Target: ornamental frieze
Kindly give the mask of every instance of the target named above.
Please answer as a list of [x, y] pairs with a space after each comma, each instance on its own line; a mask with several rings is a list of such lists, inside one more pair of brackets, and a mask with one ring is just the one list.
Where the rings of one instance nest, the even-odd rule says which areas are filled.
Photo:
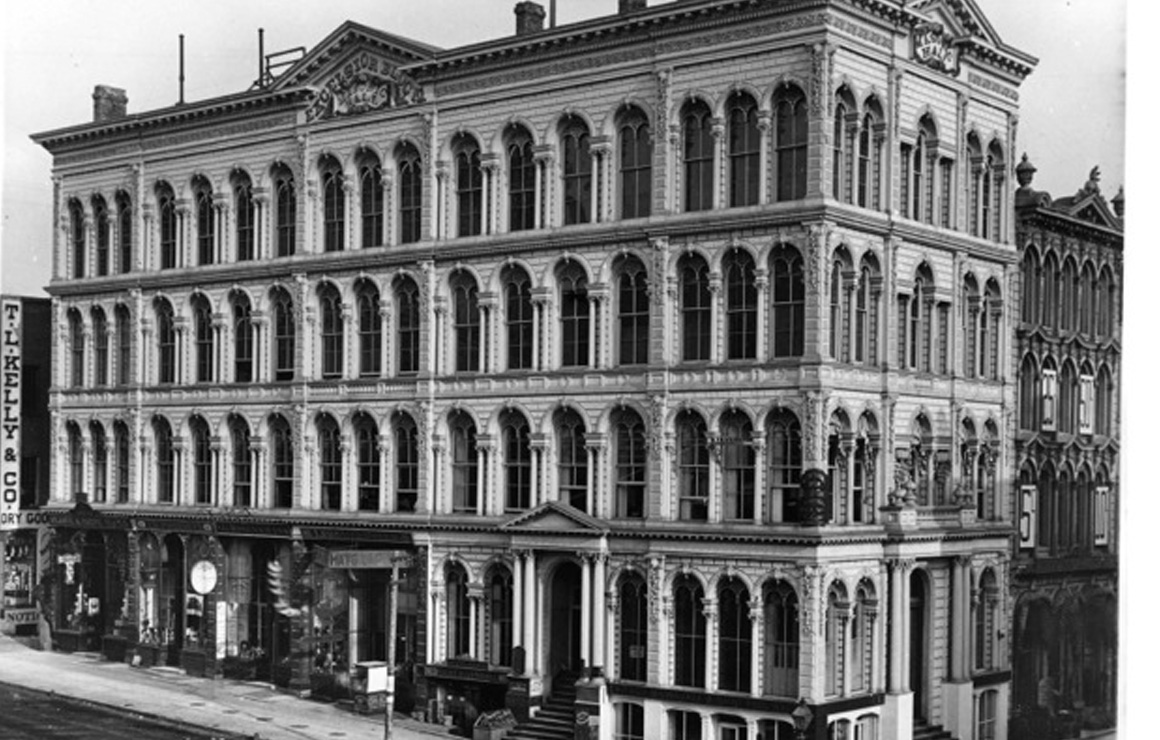
[[354, 115], [386, 108], [397, 108], [424, 102], [423, 92], [417, 83], [386, 60], [363, 51], [337, 69], [320, 86], [306, 112], [307, 122], [345, 115]]

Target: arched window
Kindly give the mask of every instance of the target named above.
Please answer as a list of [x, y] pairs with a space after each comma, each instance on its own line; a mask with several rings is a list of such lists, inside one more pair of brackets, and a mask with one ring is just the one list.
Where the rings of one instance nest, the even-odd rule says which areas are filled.
[[395, 510], [404, 513], [415, 512], [417, 508], [419, 481], [419, 462], [418, 429], [411, 417], [406, 414], [398, 413], [394, 421], [395, 483], [396, 495]]
[[176, 485], [176, 453], [174, 447], [173, 434], [169, 423], [165, 418], [158, 416], [153, 419], [154, 442], [157, 482], [157, 502], [162, 503], [175, 503]]
[[770, 259], [770, 270], [772, 286], [773, 357], [801, 357], [804, 351], [804, 321], [805, 291], [801, 256], [795, 248], [781, 244], [772, 251]]
[[710, 350], [713, 337], [710, 281], [708, 264], [698, 255], [686, 255], [681, 258], [678, 269], [680, 282], [681, 356], [683, 361], [705, 361], [710, 359]]
[[627, 219], [647, 217], [651, 214], [653, 145], [649, 122], [645, 113], [633, 105], [621, 109], [617, 116], [617, 127], [619, 147], [621, 218]]
[[114, 422], [114, 468], [116, 492], [116, 503], [128, 503], [130, 487], [130, 442], [128, 428], [124, 422], [119, 420]]
[[843, 280], [843, 273], [850, 271], [845, 262], [845, 249], [840, 247], [838, 252], [834, 256], [830, 276], [829, 294], [830, 304], [830, 356], [837, 361], [848, 361], [847, 341], [848, 337], [848, 315], [843, 312], [849, 307]]
[[384, 193], [382, 167], [378, 157], [366, 151], [360, 161], [358, 170], [360, 194], [362, 243], [363, 248], [383, 246], [384, 224]]
[[640, 365], [647, 364], [649, 359], [649, 289], [647, 272], [641, 261], [633, 256], [619, 261], [615, 269], [617, 276], [617, 301], [619, 345], [619, 365]]
[[104, 198], [98, 195], [93, 198], [92, 203], [94, 228], [96, 272], [96, 276], [104, 276], [109, 274], [110, 228], [108, 209]]
[[250, 261], [255, 259], [256, 253], [254, 210], [254, 206], [251, 182], [249, 176], [242, 172], [236, 172], [233, 178], [234, 192], [234, 210], [236, 245], [236, 261]]
[[120, 274], [126, 274], [133, 271], [133, 255], [132, 251], [133, 235], [133, 211], [129, 195], [123, 191], [119, 191], [116, 196], [118, 249], [117, 263]]
[[827, 592], [824, 628], [825, 656], [825, 696], [840, 696], [846, 694], [846, 656], [848, 648], [846, 626], [850, 616], [850, 606], [845, 588], [839, 583], [834, 583]]
[[1059, 375], [1058, 397], [1059, 401], [1059, 413], [1057, 421], [1057, 430], [1063, 432], [1072, 433], [1076, 432], [1076, 411], [1078, 391], [1078, 385], [1074, 365], [1069, 361], [1065, 361]]
[[535, 326], [534, 311], [531, 296], [531, 282], [524, 269], [508, 265], [504, 270], [503, 276], [507, 338], [508, 368], [512, 370], [534, 370], [534, 349], [538, 349], [535, 345], [534, 330]]
[[774, 97], [776, 172], [777, 191], [776, 198], [778, 202], [803, 199], [806, 195], [808, 139], [808, 113], [805, 95], [796, 87], [788, 84], [776, 92]]
[[985, 287], [983, 313], [980, 329], [980, 346], [982, 354], [980, 370], [984, 377], [994, 380], [999, 380], [1001, 367], [1000, 356], [1000, 336], [1002, 325], [1003, 302], [998, 282], [993, 279], [989, 279]]
[[201, 176], [196, 176], [192, 184], [196, 221], [197, 264], [202, 265], [209, 265], [216, 263], [215, 224], [215, 217], [214, 196], [210, 185], [207, 179]]
[[561, 365], [565, 367], [583, 367], [589, 365], [589, 323], [590, 313], [587, 277], [581, 267], [576, 262], [566, 262], [559, 267], [557, 277], [560, 288], [561, 356]]
[[708, 106], [701, 100], [693, 100], [685, 103], [681, 114], [683, 138], [684, 210], [689, 212], [707, 210], [713, 208], [713, 180], [714, 140], [712, 134], [712, 115]]
[[254, 378], [254, 329], [251, 306], [248, 297], [241, 293], [235, 293], [232, 297], [232, 301], [234, 352], [234, 382], [241, 383], [251, 382]]
[[1003, 151], [998, 141], [992, 141], [986, 154], [983, 177], [983, 191], [984, 211], [982, 219], [984, 237], [996, 242], [1001, 241], [1004, 218], [1002, 205], [1005, 201], [1003, 184], [1005, 179]]
[[963, 374], [967, 377], [978, 377], [980, 373], [979, 359], [981, 352], [980, 331], [984, 309], [975, 277], [968, 273], [964, 278], [962, 293], [963, 338], [964, 342], [963, 361]]
[[295, 454], [289, 423], [280, 415], [273, 415], [268, 422], [271, 453], [271, 472], [272, 506], [276, 508], [291, 508], [294, 502]]
[[1022, 266], [1022, 285], [1023, 289], [1021, 317], [1023, 322], [1031, 324], [1038, 323], [1041, 305], [1040, 288], [1042, 278], [1038, 255], [1034, 248], [1027, 247], [1024, 254]]
[[155, 304], [158, 357], [158, 383], [163, 384], [174, 384], [177, 380], [176, 353], [177, 343], [173, 309], [167, 300], [161, 299]]
[[81, 496], [84, 492], [84, 457], [83, 440], [79, 426], [70, 420], [67, 424], [68, 445], [69, 455], [68, 459], [69, 469], [69, 490], [73, 501], [79, 501]]
[[128, 385], [131, 381], [132, 374], [131, 353], [133, 338], [133, 332], [131, 318], [127, 307], [119, 303], [114, 310], [115, 315], [117, 342], [117, 384], [122, 385]]
[[103, 426], [98, 421], [93, 421], [89, 424], [91, 443], [93, 470], [92, 501], [98, 503], [107, 503], [108, 472], [107, 463], [107, 441]]
[[344, 338], [345, 332], [342, 299], [336, 287], [330, 283], [322, 283], [318, 289], [321, 362], [321, 376], [325, 379], [342, 378], [344, 370]]
[[377, 424], [368, 414], [362, 413], [355, 416], [353, 424], [356, 439], [357, 457], [357, 503], [359, 511], [378, 511], [380, 507], [380, 459], [379, 436]]
[[785, 409], [777, 409], [770, 414], [767, 424], [768, 491], [764, 509], [767, 522], [798, 522], [798, 504], [802, 463], [801, 425], [793, 413]]
[[1042, 324], [1047, 328], [1057, 327], [1058, 306], [1060, 298], [1058, 280], [1058, 262], [1053, 252], [1048, 252], [1044, 260], [1042, 275], [1042, 293], [1043, 297], [1042, 304]]
[[1100, 273], [1098, 285], [1098, 326], [1097, 331], [1102, 338], [1110, 338], [1114, 336], [1117, 323], [1117, 304], [1115, 292], [1116, 288], [1114, 279], [1110, 268], [1104, 267]]
[[421, 239], [422, 208], [422, 197], [423, 187], [421, 159], [417, 149], [409, 143], [402, 143], [396, 148], [395, 157], [398, 169], [399, 205], [399, 242], [403, 244], [416, 242]]
[[833, 116], [832, 157], [832, 196], [837, 200], [849, 202], [852, 179], [848, 160], [849, 150], [848, 131], [848, 106], [842, 99], [848, 94], [848, 90], [844, 87], [838, 91], [838, 100], [835, 104]]
[[642, 518], [646, 516], [646, 504], [647, 460], [645, 427], [639, 415], [633, 410], [622, 407], [614, 412], [612, 425], [615, 454], [615, 515], [619, 518]]
[[320, 507], [325, 510], [343, 510], [343, 459], [341, 435], [337, 422], [328, 414], [320, 414], [316, 420], [316, 429], [320, 468], [319, 483]]
[[86, 246], [85, 221], [82, 203], [74, 199], [69, 202], [69, 213], [70, 221], [69, 226], [72, 250], [73, 278], [85, 278], [87, 259]]
[[1056, 487], [1057, 483], [1054, 468], [1049, 462], [1041, 469], [1038, 484], [1038, 499], [1036, 507], [1036, 514], [1038, 521], [1038, 528], [1036, 541], [1037, 547], [1054, 552], [1056, 544], [1054, 534], [1054, 518], [1056, 514]]
[[1114, 393], [1112, 377], [1107, 365], [1101, 366], [1096, 378], [1095, 423], [1095, 434], [1105, 436], [1112, 436], [1112, 428]]
[[1039, 400], [1039, 381], [1036, 363], [1034, 358], [1031, 354], [1027, 354], [1020, 365], [1019, 376], [1019, 401], [1020, 405], [1019, 428], [1025, 430], [1038, 430], [1039, 422], [1037, 407]]
[[1061, 276], [1061, 289], [1060, 293], [1061, 309], [1060, 328], [1068, 333], [1076, 330], [1078, 321], [1077, 312], [1077, 290], [1078, 286], [1075, 260], [1069, 257], [1064, 260]]
[[799, 635], [798, 600], [794, 589], [786, 581], [768, 581], [763, 590], [764, 628], [764, 694], [774, 696], [793, 697], [798, 695]]
[[698, 688], [705, 688], [706, 642], [706, 620], [704, 612], [704, 590], [693, 576], [683, 575], [676, 579], [673, 586], [674, 636], [674, 656], [673, 665], [675, 685]]
[[756, 359], [757, 292], [755, 269], [753, 258], [746, 250], [735, 248], [726, 253], [723, 262], [728, 359]]
[[512, 631], [513, 599], [513, 588], [511, 572], [506, 568], [496, 566], [492, 571], [488, 583], [488, 611], [490, 628], [489, 641], [490, 650], [489, 663], [494, 666], [510, 667], [512, 663], [513, 635]]
[[884, 136], [881, 108], [876, 98], [871, 97], [865, 103], [866, 112], [862, 119], [862, 124], [858, 136], [858, 145], [857, 202], [859, 206], [877, 210], [881, 210], [880, 181], [882, 170], [882, 143]]
[[726, 521], [753, 521], [755, 506], [755, 455], [752, 443], [752, 424], [744, 414], [738, 411], [726, 412], [720, 420], [720, 444], [722, 515]]
[[464, 270], [457, 270], [450, 278], [453, 310], [455, 349], [455, 372], [477, 372], [481, 370], [482, 335], [477, 283], [470, 273]]
[[536, 164], [534, 160], [531, 135], [521, 126], [512, 125], [509, 129], [507, 136], [508, 172], [508, 197], [509, 205], [508, 230], [514, 232], [535, 228], [536, 193], [535, 182]]
[[474, 236], [483, 233], [483, 221], [484, 217], [482, 203], [483, 175], [479, 145], [470, 136], [460, 135], [455, 144], [456, 189], [458, 216], [458, 236]]
[[879, 299], [881, 280], [881, 276], [876, 258], [868, 253], [862, 257], [855, 295], [854, 324], [854, 362], [872, 365], [878, 362], [878, 354]]
[[676, 422], [677, 443], [678, 505], [678, 519], [689, 521], [706, 521], [708, 517], [710, 471], [710, 454], [707, 430], [704, 420], [693, 411], [682, 411]]
[[359, 377], [378, 377], [382, 370], [382, 317], [380, 311], [380, 298], [378, 288], [371, 281], [364, 281], [357, 288], [357, 299], [359, 351]]
[[702, 740], [702, 721], [700, 713], [693, 711], [669, 710], [672, 740]]
[[471, 619], [467, 574], [459, 564], [451, 564], [446, 567], [445, 579], [447, 620], [446, 649], [448, 658], [470, 657], [471, 637], [470, 633]]
[[459, 513], [476, 513], [478, 504], [479, 484], [479, 459], [475, 424], [469, 415], [461, 411], [456, 411], [449, 416], [448, 423], [450, 438], [452, 473], [452, 511]]
[[559, 128], [560, 144], [563, 154], [563, 204], [565, 225], [591, 222], [593, 201], [592, 158], [590, 151], [590, 138], [587, 124], [577, 116], [568, 116], [561, 120]]
[[175, 200], [172, 188], [166, 183], [160, 183], [157, 187], [157, 202], [159, 237], [159, 252], [161, 269], [171, 269], [177, 267], [177, 217]]
[[504, 482], [504, 507], [507, 512], [522, 511], [531, 508], [532, 468], [529, 425], [522, 414], [510, 410], [503, 413], [501, 420]]
[[234, 414], [229, 421], [231, 444], [233, 490], [232, 505], [239, 507], [250, 507], [254, 505], [252, 490], [253, 481], [251, 443], [249, 426], [244, 419]]
[[191, 299], [193, 318], [195, 376], [195, 381], [200, 383], [213, 381], [215, 364], [213, 315], [209, 302], [204, 295], [198, 294]]
[[851, 668], [850, 683], [852, 692], [865, 692], [873, 689], [874, 625], [878, 610], [878, 602], [873, 585], [868, 581], [864, 580], [857, 586], [851, 632]]
[[109, 342], [109, 334], [105, 312], [99, 307], [94, 307], [91, 312], [92, 330], [94, 342], [94, 357], [95, 371], [94, 384], [99, 387], [108, 386]]
[[409, 277], [402, 277], [395, 280], [394, 289], [396, 308], [396, 316], [397, 374], [402, 375], [411, 375], [418, 372], [420, 359], [421, 318], [420, 293], [414, 280]]
[[758, 107], [756, 102], [749, 94], [735, 93], [730, 98], [727, 105], [730, 186], [730, 205], [734, 207], [756, 205], [759, 201], [761, 135], [758, 126]]
[[272, 172], [275, 196], [275, 222], [274, 229], [276, 257], [285, 257], [295, 254], [296, 248], [297, 199], [294, 177], [286, 167], [280, 166]]
[[628, 574], [621, 578], [618, 588], [619, 604], [619, 623], [617, 632], [619, 637], [619, 679], [629, 681], [647, 681], [649, 621], [648, 614], [648, 588], [646, 580], [638, 574]]
[[85, 370], [85, 337], [83, 319], [79, 310], [74, 308], [69, 310], [68, 314], [69, 332], [69, 344], [71, 352], [71, 385], [75, 388], [80, 388], [84, 386]]
[[718, 664], [718, 688], [727, 691], [749, 692], [752, 678], [752, 622], [750, 616], [750, 599], [748, 590], [737, 577], [724, 579], [718, 586], [719, 641]]
[[932, 350], [934, 314], [934, 287], [929, 268], [924, 262], [917, 270], [911, 295], [899, 295], [899, 311], [900, 335], [905, 337], [907, 341], [899, 343], [901, 367], [922, 372], [932, 372]]
[[1079, 330], [1085, 334], [1090, 335], [1095, 332], [1095, 318], [1097, 311], [1096, 296], [1098, 284], [1094, 266], [1090, 260], [1084, 264], [1080, 279]]
[[976, 671], [989, 671], [997, 668], [997, 635], [1001, 594], [993, 571], [988, 568], [983, 573], [978, 584], [978, 589], [974, 603], [974, 627], [975, 667]]
[[296, 321], [293, 303], [289, 293], [285, 289], [277, 288], [271, 292], [270, 300], [272, 311], [273, 340], [272, 345], [273, 355], [272, 359], [273, 377], [274, 381], [284, 381], [293, 380], [295, 375], [295, 357]]
[[210, 436], [210, 431], [207, 423], [202, 417], [196, 416], [191, 418], [189, 423], [192, 441], [193, 463], [193, 483], [194, 503], [198, 505], [209, 505], [213, 503], [212, 464], [212, 456]]
[[588, 503], [588, 473], [585, 424], [577, 412], [571, 409], [565, 409], [557, 413], [555, 423], [557, 442], [557, 468], [558, 500], [582, 511], [590, 513]]
[[345, 247], [346, 196], [344, 187], [345, 179], [341, 166], [333, 156], [324, 156], [319, 163], [320, 176], [322, 192], [322, 214], [323, 248], [325, 252], [342, 251]]
[[1054, 359], [1049, 356], [1043, 361], [1041, 377], [1041, 385], [1038, 391], [1041, 399], [1039, 406], [1041, 428], [1045, 431], [1055, 431], [1059, 420], [1057, 403], [1058, 391], [1058, 375]]

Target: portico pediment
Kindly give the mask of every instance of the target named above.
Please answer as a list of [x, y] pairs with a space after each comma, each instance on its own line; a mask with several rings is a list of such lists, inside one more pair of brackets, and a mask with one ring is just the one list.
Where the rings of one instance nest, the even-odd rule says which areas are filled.
[[607, 528], [602, 525], [600, 521], [579, 510], [556, 501], [549, 501], [531, 510], [516, 515], [501, 525], [499, 530], [515, 534], [520, 532], [598, 535], [607, 532]]

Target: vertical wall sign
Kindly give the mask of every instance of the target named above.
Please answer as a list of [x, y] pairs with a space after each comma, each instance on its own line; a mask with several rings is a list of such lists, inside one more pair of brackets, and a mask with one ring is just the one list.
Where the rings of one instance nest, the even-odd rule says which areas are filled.
[[15, 300], [4, 300], [0, 306], [2, 326], [0, 337], [0, 362], [2, 366], [2, 381], [0, 385], [0, 460], [0, 530], [14, 530], [20, 525], [20, 479], [21, 449], [20, 445], [21, 379], [22, 304]]

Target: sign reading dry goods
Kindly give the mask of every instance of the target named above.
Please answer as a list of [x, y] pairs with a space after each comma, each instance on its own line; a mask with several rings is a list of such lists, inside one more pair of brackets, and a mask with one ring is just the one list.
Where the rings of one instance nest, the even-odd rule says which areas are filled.
[[0, 348], [0, 361], [2, 365], [2, 376], [0, 404], [0, 530], [13, 530], [20, 526], [20, 475], [21, 449], [20, 444], [21, 378], [21, 313], [22, 305], [19, 301], [5, 300], [0, 307], [2, 324], [2, 344]]
[[336, 116], [356, 114], [383, 108], [394, 108], [423, 102], [424, 98], [422, 90], [412, 79], [387, 61], [367, 52], [361, 52], [337, 69], [324, 82], [307, 110], [307, 120], [325, 119]]
[[914, 54], [915, 60], [934, 69], [954, 75], [959, 74], [959, 63], [958, 50], [954, 44], [954, 37], [945, 31], [941, 24], [927, 23], [916, 27], [913, 34]]

